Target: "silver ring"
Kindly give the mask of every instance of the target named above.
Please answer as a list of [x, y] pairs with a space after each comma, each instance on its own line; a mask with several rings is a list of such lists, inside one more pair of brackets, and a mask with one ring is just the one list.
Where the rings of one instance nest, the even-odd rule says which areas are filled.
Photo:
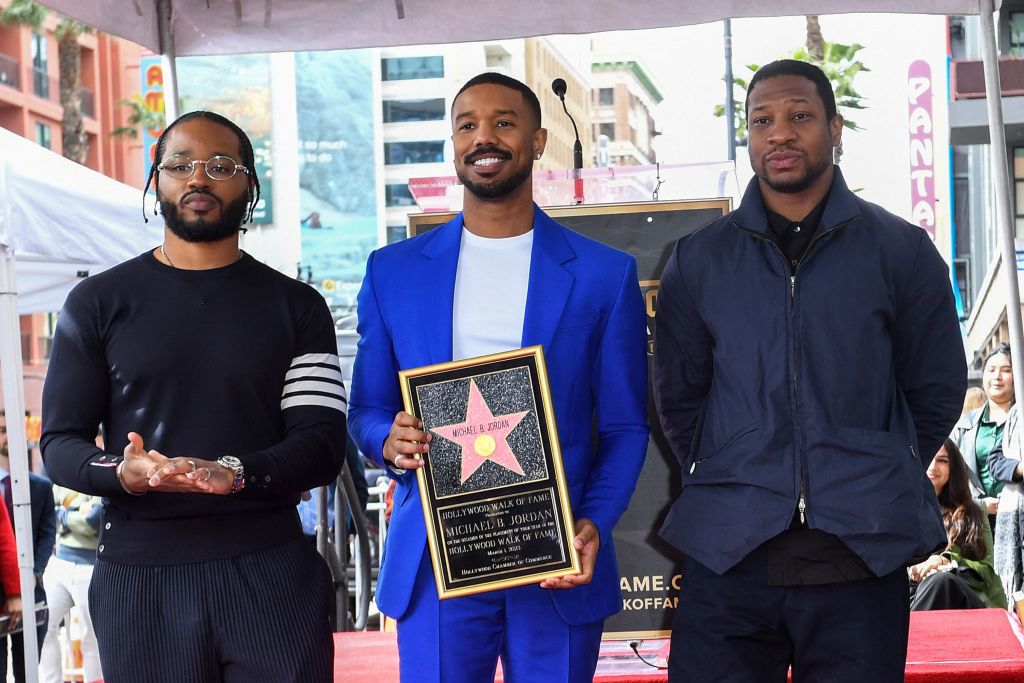
[[191, 460], [187, 460], [187, 462], [191, 467], [192, 468], [190, 473], [192, 473], [196, 472], [197, 468], [195, 461]]
[[204, 478], [198, 480], [204, 482], [209, 480], [210, 479], [212, 475], [212, 471], [208, 467], [204, 467], [199, 469], [202, 471], [205, 471], [206, 475]]

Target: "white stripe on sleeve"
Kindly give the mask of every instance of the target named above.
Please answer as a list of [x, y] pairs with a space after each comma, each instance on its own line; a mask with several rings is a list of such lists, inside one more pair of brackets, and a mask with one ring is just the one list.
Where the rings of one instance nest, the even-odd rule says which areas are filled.
[[333, 408], [347, 414], [347, 395], [343, 382], [339, 359], [336, 354], [304, 354], [293, 359], [291, 366], [286, 375], [282, 393], [281, 409], [302, 406], [317, 406]]
[[302, 395], [290, 396], [281, 400], [281, 406], [282, 410], [293, 407], [300, 406], [319, 406], [336, 409], [347, 415], [347, 403], [339, 399], [318, 395]]

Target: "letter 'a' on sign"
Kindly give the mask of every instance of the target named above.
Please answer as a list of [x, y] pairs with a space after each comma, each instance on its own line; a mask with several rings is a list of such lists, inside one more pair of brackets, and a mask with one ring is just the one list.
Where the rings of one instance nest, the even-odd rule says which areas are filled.
[[537, 346], [399, 372], [406, 412], [423, 419], [424, 429], [432, 434], [430, 451], [423, 455], [425, 466], [416, 470], [438, 595], [442, 599], [517, 586], [580, 572], [580, 559], [573, 545], [574, 523], [564, 471], [542, 347]]

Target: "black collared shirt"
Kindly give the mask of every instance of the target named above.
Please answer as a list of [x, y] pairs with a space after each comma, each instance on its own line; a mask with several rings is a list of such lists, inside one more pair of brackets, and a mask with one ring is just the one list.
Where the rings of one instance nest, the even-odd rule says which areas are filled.
[[798, 221], [791, 221], [776, 213], [766, 209], [768, 223], [770, 230], [770, 234], [785, 256], [789, 264], [791, 273], [795, 272], [796, 268], [799, 264], [819, 227], [829, 195], [828, 192], [806, 217]]
[[[769, 585], [816, 585], [860, 580], [875, 577], [867, 565], [836, 536], [807, 526], [800, 521], [799, 514], [795, 511], [790, 527], [781, 534], [769, 540], [750, 553], [741, 564], [752, 568], [765, 577]], [[766, 209], [767, 218], [770, 230], [769, 234], [787, 259], [791, 274], [795, 273], [820, 225], [829, 194], [826, 194], [804, 219], [793, 222], [778, 214]]]

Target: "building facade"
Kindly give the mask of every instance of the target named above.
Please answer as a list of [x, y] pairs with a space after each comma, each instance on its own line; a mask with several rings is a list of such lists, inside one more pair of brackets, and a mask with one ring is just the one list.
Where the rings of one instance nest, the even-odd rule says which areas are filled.
[[657, 133], [653, 112], [663, 98], [650, 73], [639, 60], [610, 61], [596, 61], [592, 65], [593, 90], [592, 101], [594, 122], [592, 130], [597, 151], [596, 166], [652, 165], [658, 160], [652, 143]]
[[[951, 17], [950, 22], [950, 135], [954, 193], [955, 249], [954, 269], [966, 334], [966, 344], [972, 368], [978, 370], [985, 355], [999, 344], [1009, 339], [1005, 277], [999, 253], [984, 74], [981, 56], [981, 29], [978, 17]], [[998, 16], [997, 34], [1007, 155], [1009, 166], [1010, 200], [1017, 242], [1017, 272], [1020, 281], [1022, 242], [1024, 235], [1024, 0], [1004, 0]]]

